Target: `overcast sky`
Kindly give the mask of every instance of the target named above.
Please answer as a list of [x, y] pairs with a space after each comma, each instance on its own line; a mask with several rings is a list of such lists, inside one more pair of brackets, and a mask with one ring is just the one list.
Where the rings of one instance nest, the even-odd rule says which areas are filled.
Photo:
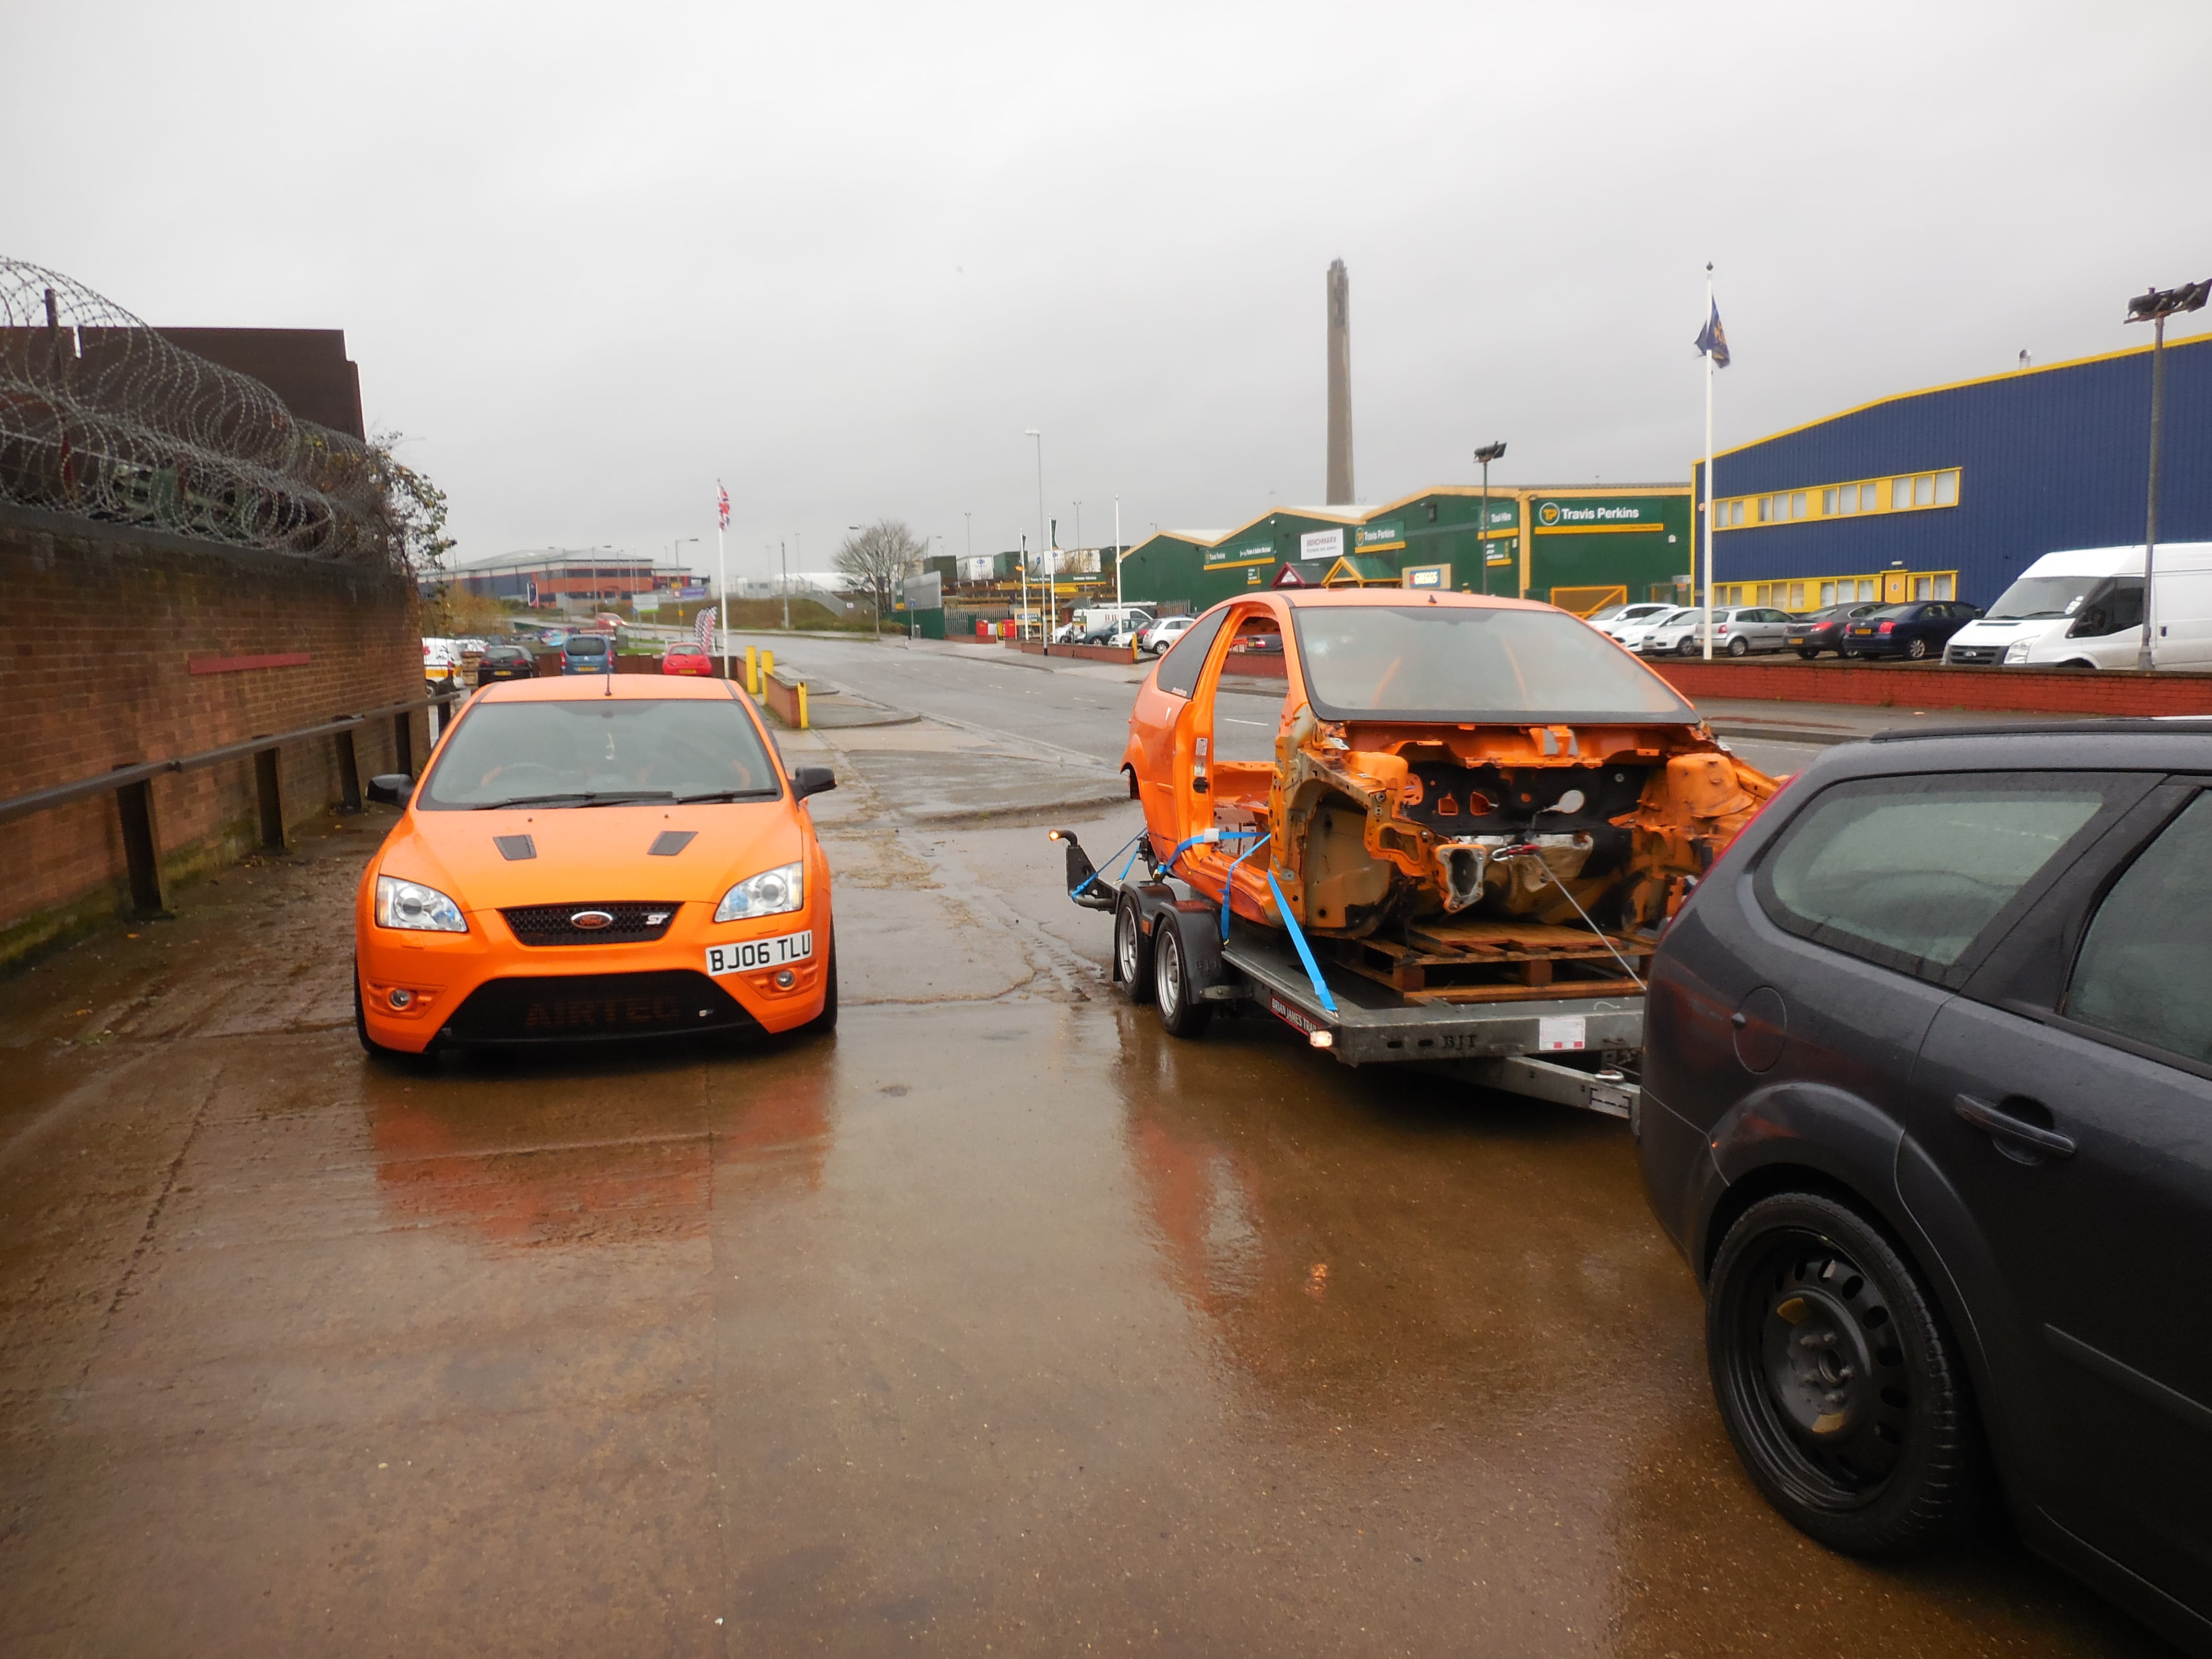
[[1042, 428], [1045, 502], [1067, 545], [1107, 539], [1118, 494], [1128, 540], [1159, 526], [1223, 526], [1323, 493], [1323, 272], [1340, 256], [1351, 270], [1357, 479], [1367, 501], [1474, 477], [1473, 446], [1507, 439], [1497, 483], [1684, 479], [1702, 439], [1698, 331], [1710, 258], [1736, 363], [1720, 377], [1718, 439], [1725, 446], [1897, 390], [2142, 343], [2119, 322], [2129, 294], [2212, 275], [2212, 3], [1571, 4], [765, 5], [387, 0], [368, 9], [277, 3], [0, 0], [0, 60], [9, 64], [0, 251], [64, 270], [156, 325], [343, 326], [372, 423], [410, 434], [407, 455], [449, 490], [462, 561], [549, 544], [669, 550], [712, 568], [715, 479], [732, 495], [732, 572], [774, 569], [777, 538], [819, 569], [848, 525], [892, 514], [960, 553], [1000, 548], [1038, 520], [1030, 426]]

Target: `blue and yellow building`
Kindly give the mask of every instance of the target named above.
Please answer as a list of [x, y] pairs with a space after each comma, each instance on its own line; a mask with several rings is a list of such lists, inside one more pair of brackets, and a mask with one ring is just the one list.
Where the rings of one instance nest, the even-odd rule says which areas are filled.
[[[2140, 544], [2144, 537], [2149, 447], [2150, 348], [2146, 346], [1887, 397], [1723, 452], [1715, 457], [1714, 545], [1715, 603], [1771, 605], [1796, 611], [1847, 600], [1959, 599], [1985, 606], [2033, 560], [2052, 550]], [[2159, 533], [2160, 541], [2212, 541], [2212, 336], [2167, 343]], [[1699, 501], [1705, 494], [1702, 463], [1692, 470]]]

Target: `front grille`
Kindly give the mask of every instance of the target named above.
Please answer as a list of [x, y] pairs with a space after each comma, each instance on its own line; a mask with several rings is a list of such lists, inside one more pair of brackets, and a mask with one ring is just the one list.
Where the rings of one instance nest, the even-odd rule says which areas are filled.
[[442, 1035], [453, 1041], [475, 1043], [600, 1040], [758, 1029], [754, 1019], [713, 980], [696, 970], [677, 969], [632, 974], [503, 978], [485, 982], [468, 997], [442, 1029]]
[[[664, 937], [679, 908], [679, 902], [577, 902], [506, 908], [500, 912], [520, 943], [530, 946], [580, 945], [652, 942]], [[590, 912], [604, 913], [612, 918], [611, 924], [594, 929], [576, 926], [574, 916]]]
[[1946, 651], [1946, 661], [1958, 665], [1985, 665], [1996, 663], [2000, 658], [2002, 647], [1992, 647], [1952, 646]]

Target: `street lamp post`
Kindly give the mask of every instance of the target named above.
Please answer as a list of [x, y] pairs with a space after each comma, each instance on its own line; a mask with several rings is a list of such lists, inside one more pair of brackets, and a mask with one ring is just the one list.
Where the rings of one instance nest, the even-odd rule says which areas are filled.
[[[1042, 433], [1040, 429], [1025, 428], [1024, 434], [1036, 441], [1036, 474], [1039, 546], [1041, 552], [1045, 544], [1046, 532], [1042, 467]], [[1024, 562], [1025, 580], [1026, 577], [1026, 565]], [[1048, 647], [1048, 638], [1045, 641]]]
[[2149, 321], [2154, 325], [2148, 490], [2145, 543], [2143, 618], [2136, 663], [2137, 669], [2148, 672], [2154, 667], [2153, 616], [2154, 599], [2154, 570], [2161, 453], [2163, 386], [2165, 370], [2163, 347], [2165, 320], [2170, 315], [2203, 309], [2212, 295], [2212, 279], [2161, 291], [2153, 288], [2130, 301], [2126, 323]]
[[1480, 532], [1479, 548], [1482, 560], [1482, 593], [1488, 597], [1489, 539], [1490, 527], [1487, 514], [1487, 489], [1488, 469], [1492, 461], [1502, 459], [1507, 449], [1506, 442], [1500, 441], [1477, 448], [1472, 457], [1482, 468], [1481, 500], [1479, 520]]
[[782, 627], [787, 633], [790, 629], [787, 546], [787, 543], [779, 541], [780, 586], [782, 602]]

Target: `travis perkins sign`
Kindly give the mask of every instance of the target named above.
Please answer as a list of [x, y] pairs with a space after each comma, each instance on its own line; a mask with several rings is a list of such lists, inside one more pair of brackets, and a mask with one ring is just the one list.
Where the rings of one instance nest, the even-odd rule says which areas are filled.
[[1601, 526], [1657, 530], [1663, 527], [1658, 503], [1650, 501], [1545, 500], [1537, 505], [1533, 514], [1534, 526], [1540, 530], [1572, 527], [1585, 528]]

